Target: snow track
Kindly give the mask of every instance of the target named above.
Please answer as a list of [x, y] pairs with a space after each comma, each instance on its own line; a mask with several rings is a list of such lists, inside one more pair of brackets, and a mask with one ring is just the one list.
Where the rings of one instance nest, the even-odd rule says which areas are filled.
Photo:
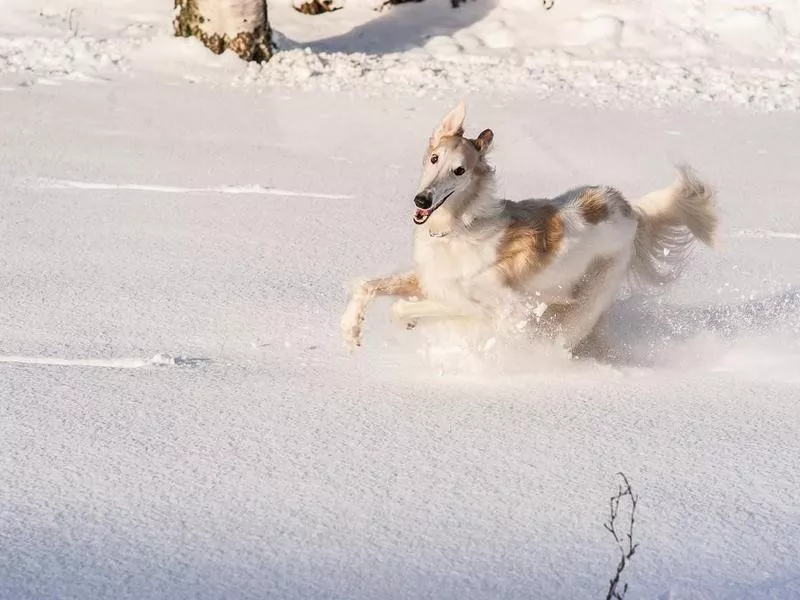
[[732, 237], [747, 239], [781, 239], [800, 240], [800, 233], [786, 232], [773, 231], [762, 229], [747, 229], [745, 230], [741, 230], [732, 234]]
[[119, 184], [60, 180], [51, 182], [45, 182], [40, 186], [44, 188], [62, 189], [100, 190], [101, 191], [116, 190], [163, 193], [170, 194], [219, 194], [242, 195], [264, 195], [288, 197], [303, 197], [334, 200], [353, 199], [352, 195], [300, 191], [279, 189], [257, 185], [207, 187], [203, 188], [191, 188], [172, 186], [140, 184]]
[[150, 359], [144, 359], [132, 357], [127, 358], [93, 359], [73, 359], [53, 357], [13, 356], [0, 356], [0, 363], [70, 367], [88, 367], [122, 369], [136, 369], [155, 366], [198, 365], [208, 361], [208, 359], [195, 359], [179, 357], [174, 358], [164, 354], [158, 354]]

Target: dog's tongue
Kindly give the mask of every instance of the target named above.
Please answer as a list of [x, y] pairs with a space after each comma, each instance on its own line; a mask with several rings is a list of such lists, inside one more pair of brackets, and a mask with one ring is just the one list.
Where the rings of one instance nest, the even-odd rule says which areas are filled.
[[414, 214], [413, 219], [416, 224], [421, 224], [425, 223], [430, 215], [430, 209], [425, 209], [417, 208]]

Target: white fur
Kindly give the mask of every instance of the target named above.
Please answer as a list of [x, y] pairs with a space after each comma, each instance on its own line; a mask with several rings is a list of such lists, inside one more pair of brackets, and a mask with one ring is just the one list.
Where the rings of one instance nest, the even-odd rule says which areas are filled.
[[586, 272], [591, 264], [598, 256], [609, 257], [629, 253], [636, 231], [636, 221], [618, 214], [612, 215], [611, 219], [595, 225], [587, 224], [576, 210], [571, 207], [567, 213], [561, 212], [565, 227], [565, 235], [554, 260], [542, 271], [529, 280], [528, 290], [551, 296], [564, 295]]
[[527, 281], [523, 293], [515, 292], [504, 286], [497, 270], [492, 268], [497, 259], [497, 246], [505, 228], [478, 237], [466, 230], [440, 238], [431, 237], [424, 226], [415, 236], [414, 255], [416, 272], [428, 297], [437, 303], [398, 300], [393, 308], [393, 318], [406, 323], [423, 318], [462, 318], [467, 316], [495, 321], [517, 314], [518, 310], [542, 303], [564, 305], [572, 303], [570, 292], [587, 272], [596, 257], [613, 258], [613, 265], [597, 283], [593, 302], [559, 325], [559, 342], [568, 347], [573, 347], [591, 333], [594, 324], [613, 301], [630, 263], [638, 221], [618, 215], [597, 225], [588, 224], [575, 209], [569, 209], [561, 213], [565, 227], [563, 240], [551, 263]]

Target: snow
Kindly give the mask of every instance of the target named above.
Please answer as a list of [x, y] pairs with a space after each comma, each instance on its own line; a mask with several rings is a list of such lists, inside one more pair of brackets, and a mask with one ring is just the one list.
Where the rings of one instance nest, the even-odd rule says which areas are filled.
[[777, 0], [768, 4], [690, 0], [643, 4], [631, 1], [577, 0], [557, 2], [550, 11], [534, 0], [470, 0], [454, 11], [447, 2], [411, 3], [376, 12], [374, 2], [350, 0], [344, 9], [310, 18], [294, 10], [290, 1], [271, 2], [269, 12], [281, 50], [266, 68], [240, 65], [232, 55], [211, 59], [199, 42], [171, 38], [171, 4], [150, 0], [120, 2], [112, 13], [97, 0], [33, 2], [14, 1], [7, 10], [9, 26], [0, 26], [0, 73], [15, 73], [25, 83], [104, 77], [114, 74], [179, 76], [195, 82], [306, 89], [353, 90], [374, 95], [443, 95], [454, 91], [479, 89], [494, 93], [524, 92], [538, 99], [559, 99], [589, 105], [678, 106], [719, 102], [764, 110], [800, 110], [800, 6], [794, 0]]
[[[603, 598], [618, 555], [602, 523], [622, 470], [640, 496], [637, 518], [639, 549], [624, 577], [632, 599], [800, 598], [800, 468], [800, 293], [797, 140], [800, 135], [797, 86], [798, 10], [796, 3], [558, 1], [550, 12], [534, 1], [469, 2], [456, 12], [427, 2], [376, 12], [365, 2], [318, 18], [294, 14], [287, 3], [269, 5], [272, 22], [288, 47], [262, 68], [211, 55], [196, 42], [169, 37], [171, 4], [153, 0], [48, 2], [15, 0], [5, 7], [0, 42], [0, 382], [0, 598]], [[410, 261], [411, 200], [426, 139], [439, 119], [463, 95], [470, 133], [492, 127], [500, 192], [510, 198], [554, 195], [577, 183], [608, 183], [635, 197], [673, 180], [672, 161], [688, 160], [718, 189], [723, 217], [718, 249], [697, 251], [684, 279], [663, 297], [621, 297], [613, 316], [620, 358], [610, 364], [572, 360], [548, 348], [517, 348], [491, 338], [479, 354], [434, 331], [393, 329], [385, 300], [368, 313], [364, 348], [346, 352], [337, 329], [350, 279], [402, 270]]]

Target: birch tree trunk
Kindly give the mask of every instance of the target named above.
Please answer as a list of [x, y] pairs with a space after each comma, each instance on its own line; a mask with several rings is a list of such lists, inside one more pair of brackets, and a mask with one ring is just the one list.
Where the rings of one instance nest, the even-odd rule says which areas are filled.
[[175, 0], [175, 16], [173, 23], [175, 36], [188, 37], [193, 36], [199, 38], [213, 53], [220, 54], [229, 48], [244, 60], [262, 62], [270, 59], [272, 53], [271, 32], [268, 20], [266, 0]]

